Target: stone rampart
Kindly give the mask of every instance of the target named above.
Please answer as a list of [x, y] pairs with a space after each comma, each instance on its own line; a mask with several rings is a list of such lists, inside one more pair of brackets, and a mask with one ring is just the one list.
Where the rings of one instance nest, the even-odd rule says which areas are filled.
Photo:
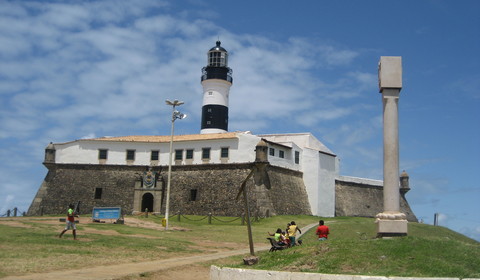
[[[370, 217], [374, 217], [379, 213], [383, 212], [383, 186], [381, 181], [350, 177], [340, 177], [335, 180], [335, 197], [336, 201], [335, 206], [335, 216], [347, 216]], [[401, 193], [400, 198], [400, 211], [406, 215], [408, 221], [415, 222], [419, 222], [411, 209], [405, 197], [405, 193]]]
[[[135, 191], [139, 188], [142, 176], [146, 170], [146, 166], [110, 165], [69, 164], [59, 164], [45, 163], [48, 172], [28, 211], [28, 215], [55, 214], [63, 214], [68, 204], [81, 201], [80, 214], [89, 214], [94, 207], [121, 207], [124, 215], [133, 213]], [[243, 200], [235, 200], [241, 184], [249, 174], [254, 164], [206, 164], [204, 165], [186, 165], [172, 166], [170, 201], [170, 213], [175, 215], [178, 211], [183, 214], [206, 215], [210, 213], [220, 216], [241, 216], [244, 212]], [[272, 189], [268, 189], [263, 185], [256, 186], [253, 177], [246, 182], [252, 214], [263, 216], [267, 213], [280, 215], [285, 214], [311, 214], [307, 196], [303, 182], [302, 173], [278, 167], [269, 166], [268, 171]], [[167, 167], [155, 167], [154, 171], [158, 172], [157, 187], [164, 194], [167, 178]], [[101, 189], [101, 198], [95, 198], [96, 189]], [[161, 198], [162, 202], [161, 212], [164, 213], [165, 207], [164, 203], [165, 199]], [[286, 196], [293, 191], [294, 196]], [[191, 197], [194, 189], [195, 197]]]

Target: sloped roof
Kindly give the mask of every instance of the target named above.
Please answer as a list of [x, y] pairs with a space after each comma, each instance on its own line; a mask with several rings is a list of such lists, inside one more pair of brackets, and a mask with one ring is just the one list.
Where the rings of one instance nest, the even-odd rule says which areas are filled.
[[273, 134], [269, 134], [257, 135], [272, 142], [284, 145], [285, 146], [289, 145], [286, 143], [292, 142], [302, 148], [307, 148], [317, 150], [322, 153], [331, 155], [336, 156], [335, 154], [311, 133], [307, 132], [308, 133], [293, 133]]
[[[160, 136], [156, 135], [132, 135], [128, 136], [108, 137], [93, 138], [91, 139], [82, 139], [78, 141], [97, 141], [120, 142], [151, 142], [158, 143], [169, 142], [171, 138], [170, 134], [166, 136], [164, 135]], [[202, 134], [182, 135], [174, 135], [174, 142], [187, 141], [215, 140], [220, 139], [230, 139], [237, 138], [237, 133], [233, 132], [227, 133]]]

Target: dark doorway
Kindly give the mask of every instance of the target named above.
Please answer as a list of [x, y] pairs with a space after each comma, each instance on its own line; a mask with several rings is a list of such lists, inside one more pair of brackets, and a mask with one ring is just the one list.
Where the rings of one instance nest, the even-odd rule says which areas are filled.
[[142, 204], [141, 211], [145, 211], [146, 208], [147, 210], [147, 212], [153, 212], [153, 204], [154, 198], [152, 194], [150, 193], [145, 193], [142, 198]]

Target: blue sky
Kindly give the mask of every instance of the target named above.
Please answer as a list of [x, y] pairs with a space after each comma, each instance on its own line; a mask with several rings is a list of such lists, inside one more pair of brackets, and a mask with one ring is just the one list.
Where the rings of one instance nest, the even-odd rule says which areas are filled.
[[230, 54], [229, 66], [233, 69], [234, 83], [230, 92], [229, 131], [248, 130], [255, 134], [311, 132], [341, 158], [341, 175], [383, 179], [382, 96], [378, 93], [377, 66], [380, 56], [403, 56], [403, 84], [399, 104], [400, 168], [409, 174], [411, 189], [407, 198], [417, 217], [432, 225], [435, 212], [440, 214], [439, 224], [480, 240], [480, 187], [476, 176], [480, 171], [480, 58], [480, 30], [480, 1], [296, 1], [117, 1], [0, 1], [0, 211], [0, 215], [15, 207], [26, 212], [48, 170], [42, 165], [45, 148], [49, 142], [62, 142], [91, 137], [131, 135], [169, 135], [170, 108], [164, 104], [165, 99], [179, 99], [185, 102], [181, 109], [190, 116], [176, 125], [176, 134], [199, 134], [202, 97], [201, 68], [206, 65], [206, 53], [219, 38]]

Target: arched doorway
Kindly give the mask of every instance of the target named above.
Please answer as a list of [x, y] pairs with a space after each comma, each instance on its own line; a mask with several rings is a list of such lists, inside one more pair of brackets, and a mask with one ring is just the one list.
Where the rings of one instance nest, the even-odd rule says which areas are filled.
[[149, 209], [146, 211], [150, 212], [153, 212], [154, 198], [154, 196], [150, 193], [145, 193], [142, 197], [141, 211], [145, 211], [145, 209]]

